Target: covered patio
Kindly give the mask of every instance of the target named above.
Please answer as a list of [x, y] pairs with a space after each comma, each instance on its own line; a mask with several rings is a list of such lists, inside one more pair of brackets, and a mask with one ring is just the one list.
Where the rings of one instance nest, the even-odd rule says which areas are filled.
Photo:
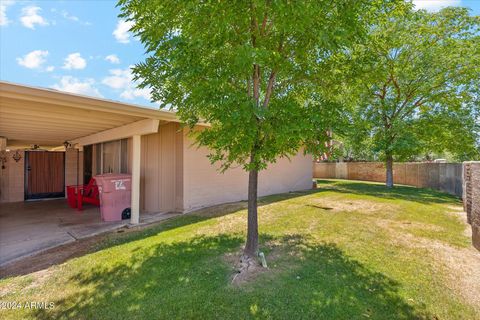
[[[126, 104], [97, 98], [93, 98], [41, 88], [36, 88], [4, 82], [0, 82], [0, 152], [2, 156], [2, 167], [0, 171], [0, 203], [18, 202], [26, 199], [65, 196], [65, 186], [87, 184], [92, 176], [99, 173], [86, 170], [84, 148], [89, 146], [89, 164], [92, 165], [91, 147], [103, 143], [126, 141], [128, 146], [121, 152], [126, 156], [122, 169], [132, 177], [131, 200], [131, 223], [135, 224], [140, 222], [140, 156], [142, 136], [158, 132], [159, 124], [178, 121], [176, 115], [172, 112]], [[30, 176], [45, 166], [45, 162], [38, 164], [33, 169], [33, 164], [28, 162], [29, 153], [32, 157], [37, 154], [33, 151], [43, 151], [47, 152], [58, 151], [65, 155], [57, 157], [56, 161], [50, 165], [51, 169], [36, 175], [32, 180]], [[108, 169], [101, 168], [100, 173], [115, 172], [119, 167], [108, 166]], [[64, 167], [52, 173], [53, 168]], [[31, 159], [33, 163], [38, 159]]]
[[[63, 244], [126, 226], [149, 223], [171, 217], [166, 211], [158, 212], [140, 213], [140, 171], [141, 137], [147, 134], [158, 133], [159, 124], [178, 121], [174, 113], [101, 99], [60, 92], [54, 90], [24, 86], [0, 81], [0, 265]], [[101, 144], [121, 140], [128, 141], [128, 147], [121, 150], [127, 161], [121, 169], [132, 175], [131, 204], [131, 219], [115, 222], [102, 222], [99, 207], [86, 204], [83, 211], [70, 208], [64, 198], [66, 186], [87, 184], [93, 175], [98, 174], [95, 170], [85, 170], [85, 164], [92, 164], [92, 153], [89, 154], [90, 162], [85, 162], [85, 148]], [[56, 161], [46, 160], [38, 163], [40, 153], [50, 156], [54, 155]], [[31, 201], [27, 199], [42, 199], [38, 201]]]
[[[122, 228], [130, 225], [128, 220], [113, 222], [102, 222], [100, 215], [100, 208], [90, 205], [86, 205], [83, 211], [77, 211], [70, 208], [64, 199], [47, 200], [9, 203], [0, 204], [0, 266], [4, 265], [19, 259], [42, 252], [48, 249], [81, 239]], [[176, 216], [179, 213], [164, 213], [150, 214], [142, 214], [139, 225], [149, 224]]]
[[10, 262], [15, 260], [53, 247], [124, 226], [126, 222], [102, 222], [98, 207], [88, 206], [82, 211], [72, 210], [64, 199], [8, 203], [0, 204], [0, 265]]

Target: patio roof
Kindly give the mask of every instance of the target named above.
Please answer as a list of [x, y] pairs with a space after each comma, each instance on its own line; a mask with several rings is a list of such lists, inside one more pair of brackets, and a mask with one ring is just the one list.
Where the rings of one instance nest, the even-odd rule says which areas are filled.
[[70, 141], [143, 120], [148, 119], [179, 122], [174, 112], [148, 108], [136, 105], [103, 99], [62, 92], [56, 90], [33, 87], [0, 81], [0, 137], [7, 137], [7, 148], [17, 148], [30, 147], [33, 143], [44, 148], [51, 148], [61, 146], [64, 141]]

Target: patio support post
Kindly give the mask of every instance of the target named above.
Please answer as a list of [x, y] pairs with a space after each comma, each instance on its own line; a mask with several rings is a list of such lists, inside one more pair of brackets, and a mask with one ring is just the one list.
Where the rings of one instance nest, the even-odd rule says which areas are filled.
[[132, 148], [132, 172], [131, 209], [131, 224], [139, 224], [140, 199], [140, 170], [141, 148], [141, 135], [134, 135], [132, 141], [133, 139]]

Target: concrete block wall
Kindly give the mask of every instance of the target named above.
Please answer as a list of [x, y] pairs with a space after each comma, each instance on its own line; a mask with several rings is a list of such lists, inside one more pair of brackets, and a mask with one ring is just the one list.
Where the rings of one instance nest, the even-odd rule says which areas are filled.
[[471, 173], [471, 162], [466, 162], [464, 163], [463, 172], [463, 201], [464, 211], [466, 212], [467, 216], [467, 222], [471, 224], [471, 203], [472, 197], [471, 192], [472, 194]]
[[[462, 197], [468, 223], [470, 223], [472, 228], [472, 244], [480, 251], [480, 161], [476, 162], [452, 163], [395, 163], [393, 167], [394, 183], [436, 189], [457, 196]], [[373, 162], [349, 162], [347, 163], [314, 163], [313, 168], [314, 178], [325, 179], [333, 178], [340, 179], [359, 180], [381, 182], [385, 182], [385, 167], [383, 163]]]
[[467, 221], [471, 224], [472, 230], [472, 243], [474, 247], [480, 250], [480, 162], [465, 162], [463, 165], [463, 176], [464, 180], [463, 184], [464, 190], [464, 208], [467, 214]]
[[315, 177], [332, 178], [330, 179], [336, 178], [336, 163], [324, 163], [320, 166], [315, 163], [313, 163], [313, 176]]
[[340, 179], [347, 179], [348, 175], [348, 168], [346, 164], [347, 163], [337, 163], [335, 170], [336, 174], [336, 176]]
[[[435, 189], [461, 197], [462, 195], [462, 164], [458, 163], [394, 163], [393, 168], [394, 183]], [[345, 162], [341, 163], [314, 163], [314, 178], [330, 178], [381, 182], [385, 182], [386, 176], [386, 172], [385, 165], [380, 162]]]

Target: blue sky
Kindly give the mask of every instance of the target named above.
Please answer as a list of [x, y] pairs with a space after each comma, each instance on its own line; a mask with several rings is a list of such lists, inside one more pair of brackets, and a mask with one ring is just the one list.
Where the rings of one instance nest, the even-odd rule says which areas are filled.
[[[116, 1], [105, 0], [63, 1], [46, 1], [0, 0], [0, 79], [21, 84], [44, 87], [86, 95], [155, 107], [149, 100], [149, 91], [137, 89], [132, 81], [129, 67], [143, 60], [144, 52], [142, 45], [128, 33], [129, 25], [118, 18], [119, 9], [115, 7]], [[416, 6], [430, 10], [438, 10], [441, 6], [453, 5], [470, 7], [473, 14], [480, 15], [480, 0], [415, 0]]]

